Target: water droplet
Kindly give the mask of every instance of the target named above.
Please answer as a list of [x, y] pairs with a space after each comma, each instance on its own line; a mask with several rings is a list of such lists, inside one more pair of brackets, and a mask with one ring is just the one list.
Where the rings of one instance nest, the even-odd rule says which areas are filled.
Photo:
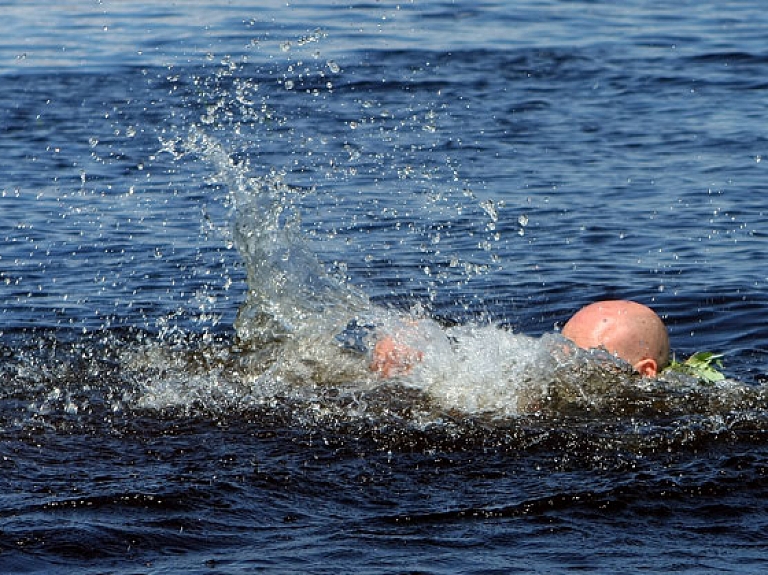
[[498, 213], [495, 204], [493, 200], [489, 199], [490, 200], [485, 200], [480, 202], [480, 206], [487, 214], [491, 219], [495, 223], [498, 219]]

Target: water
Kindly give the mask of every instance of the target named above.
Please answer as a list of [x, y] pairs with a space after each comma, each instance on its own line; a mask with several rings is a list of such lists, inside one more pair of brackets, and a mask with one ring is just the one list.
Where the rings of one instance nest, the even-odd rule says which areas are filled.
[[[7, 26], [0, 47], [0, 479], [0, 571], [12, 573], [493, 572], [764, 572], [766, 558], [766, 331], [765, 97], [768, 60], [763, 40], [768, 18], [758, 2], [611, 3], [532, 1], [515, 3], [435, 2], [314, 5], [191, 2], [159, 6], [141, 2], [0, 3]], [[705, 349], [723, 353], [725, 381], [711, 385], [677, 375], [646, 382], [606, 360], [563, 350], [556, 331], [580, 305], [606, 297], [629, 297], [653, 306], [666, 319], [677, 358]], [[382, 382], [366, 368], [377, 333], [399, 330], [426, 352], [408, 376]]]

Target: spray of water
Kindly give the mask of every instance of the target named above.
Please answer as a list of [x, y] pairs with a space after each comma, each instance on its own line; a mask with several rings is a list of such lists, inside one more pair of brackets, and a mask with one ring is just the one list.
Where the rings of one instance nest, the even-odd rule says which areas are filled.
[[[155, 348], [132, 365], [164, 365], [164, 371], [146, 379], [141, 404], [149, 407], [198, 403], [231, 407], [274, 401], [277, 397], [292, 397], [328, 406], [329, 389], [350, 398], [379, 389], [411, 389], [437, 410], [505, 417], [550, 411], [561, 413], [570, 409], [627, 409], [627, 398], [636, 398], [641, 383], [630, 367], [612, 357], [580, 351], [556, 334], [534, 339], [493, 325], [473, 323], [447, 328], [418, 307], [406, 313], [375, 307], [364, 293], [320, 260], [302, 229], [300, 211], [303, 200], [316, 192], [312, 187], [291, 186], [277, 169], [261, 173], [252, 168], [248, 150], [229, 149], [230, 136], [271, 123], [281, 124], [264, 100], [254, 96], [258, 86], [232, 76], [237, 67], [228, 61], [213, 81], [197, 80], [196, 85], [209, 94], [211, 102], [180, 138], [164, 143], [164, 149], [181, 157], [193, 157], [212, 167], [211, 181], [227, 190], [232, 212], [232, 241], [239, 251], [247, 276], [247, 291], [235, 322], [236, 343], [200, 352], [209, 359], [199, 361], [199, 354]], [[389, 335], [420, 352], [421, 361], [393, 380], [385, 380], [370, 370], [371, 350], [377, 339]], [[483, 221], [490, 239], [481, 241], [482, 249], [492, 251], [501, 204], [465, 191]], [[442, 242], [452, 231], [448, 222], [429, 232], [430, 248], [437, 257]], [[366, 413], [365, 402], [355, 400], [343, 403], [350, 413]], [[446, 270], [465, 268], [468, 276], [474, 273], [457, 258], [450, 257]], [[452, 194], [438, 190], [433, 196], [436, 205]], [[521, 235], [529, 221], [523, 214], [518, 219]], [[438, 279], [431, 266], [425, 266], [426, 275]], [[296, 90], [296, 82], [286, 80], [285, 89]], [[638, 410], [650, 400], [644, 399], [634, 406]], [[357, 150], [351, 142], [344, 149]], [[354, 178], [355, 169], [345, 173]]]
[[533, 338], [491, 325], [466, 325], [447, 328], [428, 318], [420, 307], [405, 314], [373, 306], [364, 294], [344, 280], [329, 273], [312, 250], [302, 232], [295, 205], [304, 191], [287, 185], [277, 173], [251, 177], [245, 162], [237, 163], [219, 142], [198, 128], [191, 129], [186, 147], [215, 167], [216, 179], [229, 189], [234, 210], [234, 239], [247, 269], [248, 291], [236, 322], [239, 353], [230, 355], [208, 373], [198, 371], [190, 378], [189, 368], [166, 358], [152, 358], [154, 364], [176, 365], [173, 377], [159, 378], [143, 399], [146, 405], [169, 403], [178, 400], [229, 405], [249, 403], [288, 393], [295, 397], [319, 397], [332, 387], [353, 394], [391, 384], [368, 369], [373, 345], [378, 338], [389, 336], [420, 352], [422, 358], [412, 370], [401, 375], [396, 384], [414, 389], [436, 403], [440, 409], [508, 416], [539, 410], [552, 401], [589, 404], [609, 387], [629, 380], [627, 371], [609, 357], [602, 361], [614, 369], [594, 369], [588, 375], [586, 366], [596, 364], [557, 335]]

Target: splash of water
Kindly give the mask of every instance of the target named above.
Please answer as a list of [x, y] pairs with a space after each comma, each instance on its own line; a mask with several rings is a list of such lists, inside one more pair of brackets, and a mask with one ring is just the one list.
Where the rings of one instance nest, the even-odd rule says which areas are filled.
[[301, 231], [300, 215], [293, 203], [306, 191], [284, 183], [280, 175], [274, 172], [262, 178], [247, 175], [247, 163], [237, 165], [218, 142], [198, 129], [192, 128], [188, 142], [189, 148], [213, 164], [221, 181], [229, 188], [234, 209], [234, 239], [247, 271], [248, 287], [247, 298], [238, 315], [236, 329], [241, 343], [248, 345], [263, 345], [291, 338], [298, 338], [320, 331], [334, 334], [356, 315], [370, 306], [366, 296], [345, 281], [330, 274], [312, 251]]
[[[342, 279], [328, 274], [302, 233], [296, 202], [305, 191], [285, 184], [278, 173], [256, 178], [248, 175], [246, 162], [237, 164], [218, 141], [194, 127], [186, 146], [214, 166], [218, 180], [229, 188], [234, 206], [234, 239], [247, 269], [248, 291], [235, 325], [239, 341], [244, 348], [262, 355], [271, 349], [274, 362], [254, 379], [262, 388], [272, 389], [276, 380], [290, 382], [297, 388], [310, 382], [338, 386], [353, 380], [355, 389], [366, 389], [381, 383], [366, 367], [370, 359], [368, 350], [375, 339], [383, 334], [393, 334], [406, 345], [422, 351], [425, 359], [400, 383], [421, 390], [443, 407], [471, 413], [490, 412], [502, 415], [516, 415], [542, 399], [558, 367], [550, 340], [531, 338], [494, 327], [466, 326], [444, 330], [436, 321], [425, 319], [417, 308], [409, 317], [372, 306], [364, 294]], [[368, 325], [357, 355], [338, 343], [350, 324]]]
[[[303, 199], [315, 190], [287, 184], [278, 171], [255, 175], [249, 164], [249, 154], [238, 150], [229, 151], [224, 143], [228, 128], [238, 134], [252, 119], [260, 127], [262, 106], [237, 78], [231, 84], [201, 85], [217, 97], [182, 140], [183, 155], [193, 155], [213, 166], [213, 181], [226, 188], [232, 209], [232, 239], [241, 256], [247, 275], [247, 293], [235, 322], [238, 352], [207, 373], [194, 370], [195, 378], [185, 375], [187, 360], [181, 360], [171, 378], [160, 378], [146, 398], [153, 405], [193, 400], [232, 405], [289, 393], [295, 397], [318, 398], [329, 388], [344, 388], [350, 395], [388, 385], [368, 369], [371, 345], [383, 334], [393, 334], [423, 352], [424, 359], [411, 372], [399, 378], [395, 384], [417, 390], [444, 410], [510, 416], [547, 409], [598, 408], [617, 397], [630, 397], [639, 380], [627, 366], [605, 357], [595, 358], [576, 350], [556, 335], [532, 338], [490, 325], [467, 325], [446, 329], [417, 310], [404, 316], [373, 306], [366, 295], [343, 278], [333, 274], [316, 255], [302, 230], [299, 212]], [[488, 219], [486, 232], [496, 238], [500, 203], [466, 194]], [[222, 69], [220, 80], [233, 74], [232, 62]], [[242, 123], [229, 117], [231, 106], [239, 110]], [[527, 215], [519, 216], [520, 236], [528, 224]], [[432, 236], [431, 246], [443, 243], [439, 230]], [[362, 334], [353, 335], [349, 344], [350, 326], [361, 328]], [[449, 269], [460, 268], [459, 260], [450, 259]], [[482, 250], [491, 250], [491, 241], [483, 241]], [[425, 273], [432, 278], [434, 271], [425, 266]], [[173, 153], [175, 144], [166, 147]]]
[[195, 125], [184, 143], [186, 150], [208, 162], [215, 170], [214, 180], [227, 188], [233, 210], [233, 238], [247, 271], [248, 291], [236, 319], [237, 353], [226, 352], [227, 358], [201, 371], [193, 359], [150, 358], [145, 354], [143, 361], [176, 366], [163, 377], [154, 380], [141, 405], [165, 405], [177, 402], [227, 406], [258, 404], [281, 395], [319, 402], [328, 389], [341, 389], [350, 396], [391, 384], [369, 370], [371, 348], [379, 336], [390, 335], [422, 353], [423, 360], [394, 383], [415, 390], [438, 409], [506, 418], [534, 412], [601, 408], [617, 397], [631, 397], [639, 379], [629, 366], [609, 356], [593, 357], [555, 334], [533, 338], [495, 326], [471, 324], [446, 328], [417, 308], [405, 314], [375, 307], [361, 291], [325, 268], [302, 231], [298, 208], [303, 197], [314, 191], [288, 185], [276, 171], [262, 176], [251, 176], [247, 160], [236, 161], [220, 142]]

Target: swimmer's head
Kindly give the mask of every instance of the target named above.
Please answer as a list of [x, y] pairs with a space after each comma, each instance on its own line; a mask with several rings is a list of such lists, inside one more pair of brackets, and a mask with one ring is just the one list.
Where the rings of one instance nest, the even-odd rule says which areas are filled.
[[641, 374], [648, 377], [655, 377], [669, 362], [669, 342], [667, 330], [663, 322], [653, 310], [639, 303], [628, 301], [601, 301], [588, 305], [580, 310], [567, 322], [562, 331], [562, 335], [571, 340], [579, 347], [586, 349], [602, 348], [628, 362]]

